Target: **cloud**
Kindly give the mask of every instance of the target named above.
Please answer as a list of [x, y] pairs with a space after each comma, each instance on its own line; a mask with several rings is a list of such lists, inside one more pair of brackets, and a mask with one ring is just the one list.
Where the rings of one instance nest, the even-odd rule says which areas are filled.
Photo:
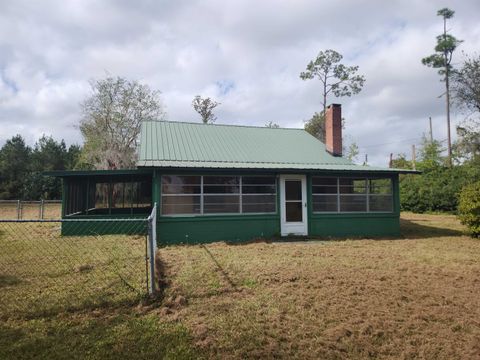
[[[2, 2], [0, 14], [0, 145], [9, 137], [21, 132], [31, 145], [44, 133], [74, 144], [82, 141], [76, 125], [81, 117], [79, 104], [89, 93], [89, 80], [111, 74], [138, 80], [162, 91], [169, 119], [180, 121], [200, 121], [190, 104], [196, 94], [213, 97], [222, 104], [217, 109], [218, 123], [262, 125], [272, 121], [286, 127], [300, 127], [320, 106], [320, 85], [318, 81], [302, 81], [298, 75], [319, 50], [332, 48], [342, 53], [347, 64], [358, 65], [367, 79], [364, 90], [357, 96], [339, 99], [329, 98], [330, 102], [341, 102], [346, 120], [346, 138], [358, 142], [362, 158], [367, 152], [371, 163], [385, 166], [390, 153], [406, 153], [428, 128], [428, 116], [433, 118], [435, 136], [444, 140], [446, 132], [444, 117], [443, 87], [435, 70], [424, 67], [419, 60], [433, 51], [435, 36], [442, 31], [441, 19], [435, 15], [439, 4], [435, 1], [309, 1], [305, 0], [223, 1], [216, 0], [194, 1], [42, 1], [13, 0]], [[470, 54], [480, 47], [480, 25], [477, 20], [480, 3], [471, 0], [445, 3], [457, 12], [449, 25], [453, 34], [465, 41], [460, 48]], [[454, 114], [454, 124], [463, 117], [459, 114]], [[458, 51], [454, 61], [462, 60]]]

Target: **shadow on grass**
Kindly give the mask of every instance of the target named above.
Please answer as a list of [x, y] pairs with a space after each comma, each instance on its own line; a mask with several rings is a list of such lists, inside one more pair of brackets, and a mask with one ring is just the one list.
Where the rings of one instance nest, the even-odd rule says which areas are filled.
[[21, 280], [17, 277], [10, 275], [8, 275], [0, 274], [0, 288], [8, 286], [13, 286], [18, 284], [21, 283]]
[[17, 308], [8, 309], [8, 311], [0, 311], [0, 321], [5, 320], [28, 320], [53, 318], [62, 315], [67, 315], [80, 314], [85, 312], [98, 311], [113, 311], [124, 308], [132, 308], [139, 305], [148, 305], [153, 301], [146, 297], [145, 297], [134, 300], [111, 301], [109, 300], [86, 302], [73, 305], [69, 304], [65, 305], [49, 304], [44, 302], [37, 305], [34, 304], [27, 308], [20, 302], [21, 306]]
[[400, 223], [401, 233], [404, 239], [418, 239], [423, 238], [446, 237], [459, 236], [463, 235], [463, 232], [459, 230], [448, 228], [446, 224], [445, 227], [441, 226], [436, 226], [424, 225], [408, 220], [404, 219], [400, 219]]
[[400, 219], [400, 231], [401, 235], [397, 236], [359, 236], [337, 237], [304, 236], [294, 236], [276, 237], [268, 239], [256, 239], [244, 242], [237, 242], [227, 243], [230, 245], [245, 245], [255, 243], [305, 243], [311, 241], [324, 241], [324, 242], [368, 239], [375, 240], [409, 240], [429, 238], [448, 237], [461, 236], [465, 234], [460, 230], [449, 228], [448, 225], [442, 226], [424, 225], [414, 221], [404, 219]]
[[5, 359], [21, 358], [25, 359], [42, 358], [49, 359], [64, 359], [67, 353], [69, 359], [150, 359], [159, 358], [192, 359], [199, 357], [192, 345], [192, 339], [188, 330], [181, 325], [162, 322], [156, 314], [135, 314], [127, 309], [123, 311], [101, 312], [94, 315], [86, 313], [73, 317], [64, 316], [52, 318], [47, 321], [12, 321], [0, 324], [0, 358]]
[[228, 274], [210, 251], [205, 245], [201, 245], [202, 247], [206, 252], [212, 260], [216, 266], [218, 270], [218, 271], [233, 290], [234, 292], [238, 290], [237, 286], [233, 280], [232, 280]]

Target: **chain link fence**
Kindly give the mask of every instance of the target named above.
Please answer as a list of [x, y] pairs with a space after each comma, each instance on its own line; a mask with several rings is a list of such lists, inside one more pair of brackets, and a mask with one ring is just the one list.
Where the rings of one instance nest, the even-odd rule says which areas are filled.
[[45, 200], [35, 201], [13, 200], [0, 200], [0, 219], [14, 219], [18, 220], [23, 219], [57, 219], [61, 218], [61, 200]]
[[156, 207], [148, 218], [126, 219], [103, 219], [23, 220], [0, 220], [0, 317], [37, 316], [64, 311], [134, 303], [155, 291], [154, 263], [156, 247], [155, 228], [155, 220]]

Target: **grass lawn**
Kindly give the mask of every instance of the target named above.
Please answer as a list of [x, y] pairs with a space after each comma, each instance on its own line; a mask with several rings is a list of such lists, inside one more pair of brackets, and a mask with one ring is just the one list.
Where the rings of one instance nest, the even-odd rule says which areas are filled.
[[159, 249], [160, 269], [167, 284], [162, 302], [147, 305], [107, 307], [89, 311], [60, 312], [49, 316], [9, 318], [0, 324], [0, 358], [88, 358], [93, 359], [116, 358], [142, 359], [153, 358], [332, 358], [402, 358], [457, 359], [480, 358], [480, 242], [462, 235], [462, 227], [453, 216], [402, 214], [402, 230], [404, 238], [396, 240], [361, 240], [260, 243], [241, 245], [212, 244], [205, 246], [172, 246]]

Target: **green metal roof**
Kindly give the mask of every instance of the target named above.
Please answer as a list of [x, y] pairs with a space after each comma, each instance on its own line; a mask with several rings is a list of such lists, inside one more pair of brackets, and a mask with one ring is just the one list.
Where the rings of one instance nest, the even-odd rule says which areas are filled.
[[139, 159], [137, 163], [139, 167], [200, 168], [245, 169], [299, 169], [312, 170], [409, 172], [404, 170], [354, 165], [349, 159], [334, 156], [327, 152], [323, 143], [302, 129], [274, 128], [163, 121], [145, 121], [142, 125], [140, 141]]

